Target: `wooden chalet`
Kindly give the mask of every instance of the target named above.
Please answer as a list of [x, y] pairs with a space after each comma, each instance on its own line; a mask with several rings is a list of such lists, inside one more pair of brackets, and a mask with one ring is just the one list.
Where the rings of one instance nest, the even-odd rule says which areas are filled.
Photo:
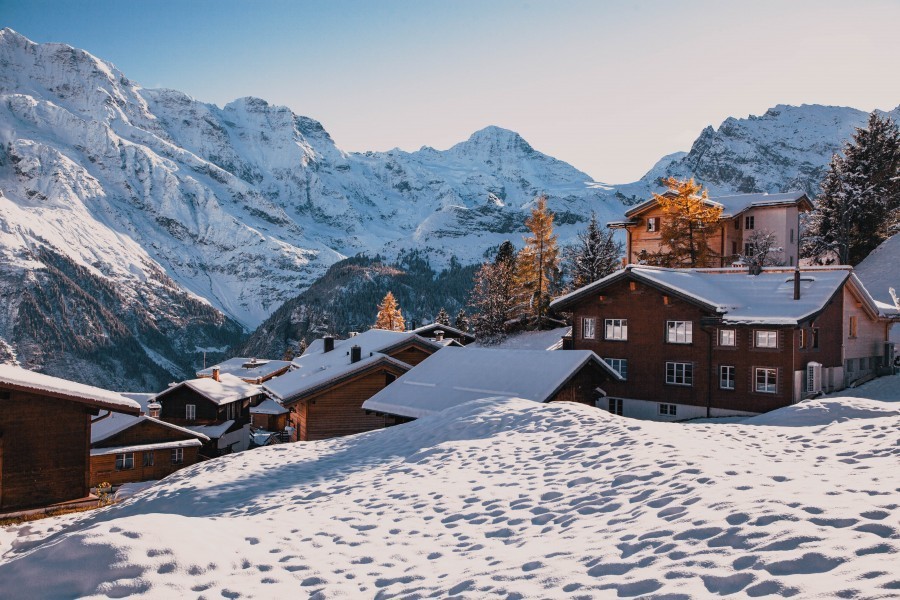
[[398, 379], [396, 383], [379, 392], [363, 404], [363, 408], [377, 414], [390, 415], [402, 421], [425, 417], [469, 401], [491, 397], [516, 397], [542, 403], [565, 401], [595, 406], [608, 382], [621, 379], [619, 374], [591, 351], [559, 352], [540, 350], [510, 350], [486, 348], [450, 348], [434, 355]]
[[[702, 265], [706, 267], [722, 267], [730, 265], [749, 253], [749, 239], [755, 232], [768, 231], [774, 234], [777, 240], [776, 246], [783, 248], [783, 261], [791, 267], [799, 264], [800, 235], [799, 218], [801, 213], [812, 210], [813, 206], [806, 194], [799, 192], [774, 194], [747, 194], [709, 198], [708, 204], [722, 208], [723, 212], [716, 230], [708, 233], [708, 243], [715, 256], [713, 264]], [[626, 230], [626, 249], [625, 264], [641, 264], [644, 255], [666, 250], [661, 237], [662, 221], [667, 218], [654, 197], [633, 207], [625, 213], [625, 219], [607, 223], [607, 227]]]
[[194, 464], [200, 460], [199, 452], [202, 445], [210, 441], [207, 436], [147, 415], [137, 417], [117, 415], [110, 413], [105, 419], [93, 421], [91, 431], [90, 470], [92, 488], [106, 481], [115, 487], [125, 483], [158, 480], [180, 469]]
[[202, 456], [211, 457], [247, 449], [249, 445], [250, 408], [266, 398], [260, 386], [248, 384], [234, 375], [220, 374], [214, 370], [213, 377], [188, 380], [175, 384], [155, 396], [155, 401], [161, 405], [160, 420], [185, 427], [209, 438], [201, 450]]
[[91, 418], [105, 410], [137, 416], [141, 409], [137, 403], [114, 392], [45, 375], [6, 365], [0, 365], [0, 513], [67, 502], [88, 497], [90, 492], [89, 458]]
[[889, 327], [895, 318], [885, 313], [875, 302], [849, 267], [790, 269], [766, 268], [757, 273], [743, 269], [670, 269], [631, 266], [551, 302], [551, 309], [573, 313], [573, 331], [567, 347], [594, 351], [621, 374], [624, 380], [610, 382], [606, 388], [609, 411], [627, 416], [660, 420], [680, 420], [699, 417], [757, 414], [788, 405], [815, 394], [835, 390], [877, 374], [884, 366]]
[[291, 361], [236, 357], [228, 359], [218, 364], [201, 370], [196, 373], [198, 378], [213, 378], [216, 371], [221, 375], [228, 374], [237, 377], [250, 384], [259, 384], [288, 372], [292, 365]]
[[264, 389], [290, 411], [289, 421], [298, 441], [315, 440], [353, 434], [385, 427], [395, 422], [392, 418], [365, 411], [362, 407], [364, 401], [393, 382], [404, 373], [443, 347], [410, 332], [397, 332], [373, 329], [345, 340], [336, 340], [328, 337], [315, 341], [300, 358], [294, 361], [294, 370], [263, 384]]
[[431, 341], [445, 345], [451, 345], [454, 343], [464, 346], [476, 341], [476, 337], [471, 334], [450, 326], [433, 323], [412, 330], [411, 332]]
[[256, 406], [250, 407], [251, 423], [253, 427], [272, 432], [281, 432], [285, 430], [288, 425], [288, 416], [290, 411], [281, 404], [270, 398], [268, 398]]

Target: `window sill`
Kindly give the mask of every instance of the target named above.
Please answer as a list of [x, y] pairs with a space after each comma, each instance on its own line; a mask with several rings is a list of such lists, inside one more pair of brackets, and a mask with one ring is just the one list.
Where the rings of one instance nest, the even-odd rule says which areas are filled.
[[694, 384], [682, 384], [669, 382], [665, 382], [665, 386], [666, 385], [677, 387], [692, 388]]

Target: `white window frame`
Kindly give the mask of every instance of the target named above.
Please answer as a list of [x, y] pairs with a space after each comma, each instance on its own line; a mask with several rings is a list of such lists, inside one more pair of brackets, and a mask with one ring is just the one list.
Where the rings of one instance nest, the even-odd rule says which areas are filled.
[[693, 387], [693, 362], [684, 362], [666, 361], [666, 371], [665, 380], [666, 384], [688, 387]]
[[[758, 393], [768, 393], [773, 394], [777, 393], [778, 378], [777, 369], [769, 367], [756, 367], [754, 370], [754, 390]], [[764, 376], [761, 386], [760, 379], [760, 375]]]
[[185, 404], [185, 419], [189, 421], [196, 420], [196, 404]]
[[658, 217], [650, 217], [647, 221], [647, 232], [656, 232], [658, 229]]
[[759, 348], [778, 348], [778, 330], [754, 330], [754, 347]]
[[122, 453], [116, 454], [115, 461], [115, 470], [118, 471], [129, 470], [134, 469], [134, 455], [133, 451], [128, 453]]
[[583, 317], [582, 322], [582, 339], [596, 339], [596, 318], [592, 317]]
[[726, 347], [736, 347], [736, 329], [719, 329], [719, 346]]
[[617, 358], [604, 358], [605, 362], [611, 367], [619, 373], [622, 378], [627, 380], [628, 363], [627, 359]]
[[719, 385], [720, 389], [731, 390], [735, 390], [735, 376], [736, 370], [734, 365], [720, 365], [719, 372]]
[[692, 344], [692, 321], [667, 321], [666, 338], [667, 343], [680, 344]]
[[627, 319], [605, 319], [604, 324], [604, 340], [627, 341], [628, 337], [628, 326]]
[[184, 463], [184, 448], [175, 448], [171, 450], [171, 461], [173, 465], [182, 464]]
[[677, 416], [677, 405], [669, 403], [658, 403], [658, 414], [666, 416]]

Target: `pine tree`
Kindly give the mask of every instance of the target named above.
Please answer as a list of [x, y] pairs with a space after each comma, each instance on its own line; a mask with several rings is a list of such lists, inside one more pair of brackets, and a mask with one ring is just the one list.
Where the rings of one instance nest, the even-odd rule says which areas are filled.
[[525, 237], [525, 247], [517, 254], [516, 267], [516, 286], [519, 296], [524, 299], [524, 313], [532, 319], [535, 327], [540, 328], [548, 309], [551, 298], [560, 289], [561, 279], [559, 252], [556, 236], [553, 232], [554, 214], [547, 209], [547, 196], [542, 196], [537, 199], [537, 205], [525, 222], [526, 227], [531, 231], [531, 235]]
[[843, 264], [856, 265], [881, 243], [900, 229], [900, 131], [893, 120], [872, 112], [865, 128], [859, 128], [843, 149], [843, 156], [834, 155], [823, 180], [817, 206], [810, 219], [810, 242], [807, 248], [807, 255], [821, 262], [835, 259]]
[[457, 314], [455, 318], [454, 325], [455, 328], [467, 334], [469, 330], [469, 320], [467, 315], [464, 309], [460, 309]]
[[400, 308], [393, 294], [389, 290], [379, 306], [375, 324], [372, 328], [396, 331], [404, 331], [405, 327], [405, 322]]
[[566, 263], [575, 287], [579, 288], [594, 282], [617, 270], [621, 265], [621, 259], [623, 252], [623, 244], [614, 240], [614, 234], [611, 230], [601, 231], [596, 216], [593, 212], [587, 230], [578, 234], [579, 243], [566, 249]]
[[435, 318], [434, 323], [440, 325], [450, 327], [450, 316], [442, 306], [439, 312]]
[[666, 257], [658, 262], [669, 262], [668, 266], [679, 267], [711, 267], [717, 255], [709, 245], [708, 239], [713, 233], [722, 215], [722, 207], [709, 204], [707, 192], [691, 178], [687, 181], [671, 177], [663, 180], [668, 190], [665, 194], [653, 194], [664, 214], [660, 228], [660, 235], [663, 243], [668, 249]]
[[[500, 247], [493, 263], [484, 263], [474, 277], [474, 285], [470, 295], [469, 304], [475, 311], [472, 319], [474, 332], [482, 343], [497, 343], [505, 337], [510, 322], [516, 315], [515, 278], [516, 256], [515, 248], [507, 240]], [[464, 312], [460, 311], [464, 318]]]

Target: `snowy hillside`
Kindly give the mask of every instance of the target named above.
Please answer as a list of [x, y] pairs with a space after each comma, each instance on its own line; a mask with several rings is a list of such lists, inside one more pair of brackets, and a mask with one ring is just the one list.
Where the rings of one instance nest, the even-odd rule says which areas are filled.
[[[737, 424], [683, 424], [634, 421], [577, 404], [541, 405], [518, 399], [481, 400], [410, 424], [336, 440], [258, 449], [191, 467], [124, 503], [88, 514], [45, 520], [0, 532], [0, 587], [9, 598], [146, 595], [156, 597], [359, 597], [643, 597], [698, 598], [738, 593], [750, 596], [888, 598], [900, 591], [896, 560], [900, 523], [900, 404], [857, 398], [828, 398], [804, 403]], [[874, 381], [881, 397], [899, 400], [900, 381]]]

